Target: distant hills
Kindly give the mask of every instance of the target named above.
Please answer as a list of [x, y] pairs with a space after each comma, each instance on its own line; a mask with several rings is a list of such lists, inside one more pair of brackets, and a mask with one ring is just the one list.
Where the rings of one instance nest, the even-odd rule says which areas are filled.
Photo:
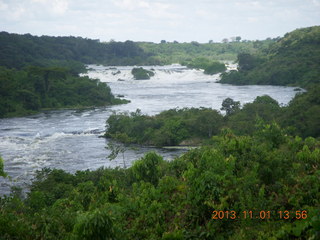
[[106, 42], [78, 37], [55, 37], [43, 36], [39, 37], [28, 34], [23, 35], [0, 32], [0, 66], [19, 69], [28, 66], [38, 66], [42, 67], [55, 66], [67, 66], [72, 69], [76, 68], [74, 63], [88, 64], [121, 65], [158, 65], [176, 63], [187, 64], [200, 57], [209, 60], [238, 60], [240, 70], [222, 74], [221, 83], [227, 83], [241, 85], [249, 84], [272, 85], [286, 85], [306, 87], [320, 82], [320, 26], [314, 26], [293, 31], [280, 38], [261, 41], [250, 41], [242, 42], [238, 41], [226, 43], [210, 43], [202, 44], [195, 42], [187, 43], [169, 42], [161, 43], [135, 42], [131, 41], [119, 42], [112, 41]]
[[248, 52], [253, 53], [259, 50], [267, 48], [274, 40], [255, 41], [220, 43], [210, 43], [202, 44], [195, 42], [188, 43], [168, 42], [163, 43], [135, 42], [131, 41], [119, 42], [112, 41], [108, 42], [101, 42], [97, 40], [71, 36], [67, 37], [33, 36], [29, 34], [20, 35], [4, 32], [0, 32], [0, 66], [4, 66], [10, 68], [21, 68], [27, 65], [35, 66], [70, 65], [71, 60], [86, 64], [123, 65], [159, 65], [177, 63], [187, 63], [196, 58], [203, 57], [209, 60], [235, 60], [237, 55], [242, 52]]
[[255, 54], [243, 53], [238, 55], [239, 71], [233, 71], [222, 75], [221, 83], [226, 83], [242, 85], [250, 84], [273, 85], [288, 85], [305, 87], [320, 83], [320, 26], [311, 27], [298, 29], [289, 33], [270, 46], [268, 50], [263, 52], [261, 51]]
[[151, 56], [143, 52], [145, 51], [132, 41], [102, 43], [98, 40], [89, 39], [78, 37], [55, 37], [43, 36], [39, 37], [28, 34], [21, 35], [17, 34], [12, 34], [5, 32], [0, 32], [0, 65], [10, 68], [20, 68], [26, 65], [46, 66], [51, 65], [55, 65], [55, 61], [75, 61], [87, 64], [92, 63], [102, 63], [110, 65], [121, 65], [142, 64]]

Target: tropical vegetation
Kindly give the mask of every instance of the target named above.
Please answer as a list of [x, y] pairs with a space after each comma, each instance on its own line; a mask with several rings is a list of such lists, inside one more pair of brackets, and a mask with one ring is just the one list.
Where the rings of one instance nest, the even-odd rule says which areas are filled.
[[34, 67], [27, 67], [23, 70], [19, 70], [9, 69], [5, 67], [0, 67], [0, 118], [6, 117], [19, 116], [35, 113], [45, 109], [72, 108], [78, 108], [109, 105], [114, 104], [126, 103], [127, 101], [118, 99], [114, 97], [106, 83], [103, 83], [96, 79], [90, 79], [87, 77], [80, 77], [67, 68], [57, 67]]
[[11, 195], [0, 198], [0, 239], [167, 239], [318, 239], [320, 231], [320, 187], [319, 183], [320, 171], [320, 142], [311, 136], [305, 139], [289, 135], [275, 123], [257, 125], [252, 135], [237, 136], [231, 130], [225, 129], [212, 139], [209, 145], [194, 149], [170, 162], [164, 161], [162, 157], [152, 151], [137, 161], [130, 168], [100, 169], [93, 171], [82, 171], [72, 174], [59, 170], [44, 169], [38, 172], [25, 199], [21, 198], [21, 192], [14, 190]]
[[145, 64], [145, 58], [152, 63], [152, 59], [149, 59], [150, 54], [144, 52], [144, 50], [133, 41], [119, 42], [111, 41], [107, 43], [101, 43], [99, 40], [89, 39], [78, 37], [57, 37], [43, 36], [39, 37], [28, 34], [21, 35], [4, 32], [0, 32], [0, 65], [10, 68], [21, 68], [26, 65], [43, 66], [50, 66], [55, 65], [55, 62], [67, 62], [74, 61], [86, 64], [97, 63], [109, 65], [126, 65]]
[[259, 51], [253, 54], [248, 52], [240, 53], [237, 58], [239, 66], [238, 71], [233, 71], [222, 74], [221, 83], [228, 83], [241, 85], [250, 84], [273, 85], [287, 85], [303, 87], [311, 87], [315, 84], [320, 84], [320, 26], [298, 29], [287, 34], [269, 47], [266, 51]]
[[[281, 39], [251, 42], [215, 43], [201, 44], [194, 42], [187, 44], [163, 42], [159, 44], [126, 42], [122, 44], [111, 42], [107, 44], [92, 40], [70, 37], [64, 38], [38, 37], [0, 33], [0, 42], [5, 39], [6, 47], [0, 44], [0, 66], [0, 110], [1, 116], [10, 116], [32, 112], [45, 108], [100, 105], [115, 103], [115, 99], [106, 84], [77, 75], [83, 65], [78, 63], [89, 63], [95, 60], [107, 63], [129, 63], [147, 60], [162, 63], [186, 61], [190, 63], [205, 63], [238, 56], [239, 71], [224, 72], [222, 76], [222, 83], [293, 85], [306, 87], [308, 91], [299, 91], [287, 106], [281, 106], [269, 96], [259, 96], [251, 103], [242, 104], [229, 97], [222, 102], [221, 112], [209, 108], [171, 109], [152, 116], [143, 115], [140, 110], [130, 113], [115, 113], [108, 118], [105, 136], [124, 143], [123, 148], [132, 143], [161, 146], [172, 145], [191, 145], [196, 146], [170, 162], [151, 151], [127, 168], [101, 168], [91, 171], [79, 171], [73, 174], [61, 170], [45, 168], [37, 172], [26, 194], [20, 188], [13, 188], [10, 195], [0, 197], [0, 239], [153, 239], [302, 239], [320, 239], [320, 137], [319, 26], [297, 30], [287, 34]], [[2, 160], [0, 156], [0, 177], [7, 177]], [[119, 148], [112, 148], [111, 159], [121, 152]], [[71, 66], [62, 68], [63, 61], [67, 61]], [[24, 57], [19, 63], [17, 56], [23, 53]], [[52, 62], [60, 63], [53, 67]]]
[[223, 72], [225, 72], [227, 69], [224, 63], [216, 61], [210, 61], [209, 59], [205, 58], [201, 57], [203, 58], [196, 58], [194, 59], [190, 62], [184, 62], [181, 64], [185, 65], [190, 68], [203, 69], [205, 74], [207, 74], [211, 75]]
[[137, 68], [133, 68], [131, 71], [132, 74], [135, 80], [147, 80], [151, 78], [153, 75], [154, 77], [154, 72], [150, 70], [147, 70], [141, 67]]
[[253, 54], [259, 51], [265, 51], [272, 44], [278, 39], [274, 39], [268, 38], [269, 39], [258, 41], [245, 41], [217, 42], [199, 43], [194, 41], [189, 43], [184, 42], [184, 43], [161, 41], [161, 43], [141, 42], [137, 42], [138, 46], [142, 48], [145, 52], [151, 55], [153, 60], [157, 61], [160, 64], [166, 64], [179, 63], [183, 65], [194, 60], [198, 58], [205, 58], [211, 61], [236, 61], [238, 53], [243, 53], [245, 52]]
[[277, 101], [268, 96], [259, 96], [251, 103], [246, 103], [241, 107], [239, 102], [232, 99], [228, 98], [223, 101], [221, 109], [225, 114], [209, 108], [193, 108], [173, 109], [162, 112], [154, 116], [142, 115], [140, 110], [130, 113], [117, 113], [110, 116], [107, 121], [105, 136], [113, 138], [124, 143], [134, 143], [147, 145], [160, 146], [187, 145], [198, 145], [209, 140], [212, 136], [217, 134], [224, 128], [229, 128], [237, 134], [242, 135], [252, 134], [255, 130], [255, 124], [260, 121], [270, 124], [274, 122], [286, 129], [290, 134], [304, 137], [320, 137], [320, 85], [307, 92], [301, 92], [286, 106], [281, 107]]

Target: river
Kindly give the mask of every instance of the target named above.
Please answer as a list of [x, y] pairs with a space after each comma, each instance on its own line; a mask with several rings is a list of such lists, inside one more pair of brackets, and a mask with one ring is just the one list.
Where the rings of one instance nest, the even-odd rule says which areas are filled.
[[[123, 167], [123, 157], [119, 156], [111, 162], [107, 157], [110, 152], [106, 147], [109, 140], [100, 137], [104, 132], [106, 119], [114, 112], [134, 111], [139, 108], [145, 114], [153, 115], [170, 108], [199, 107], [209, 107], [215, 109], [220, 109], [222, 101], [228, 97], [238, 101], [242, 104], [253, 101], [255, 97], [267, 94], [282, 104], [286, 104], [296, 95], [293, 87], [268, 86], [235, 86], [215, 83], [219, 79], [218, 75], [209, 76], [204, 74], [201, 70], [188, 69], [179, 65], [144, 67], [155, 71], [155, 76], [148, 80], [134, 80], [130, 72], [133, 67], [112, 67], [89, 65], [88, 76], [108, 83], [115, 95], [121, 95], [132, 102], [128, 104], [81, 110], [68, 110], [48, 111], [35, 115], [20, 118], [0, 119], [0, 154], [4, 160], [4, 169], [12, 179], [4, 179], [0, 177], [0, 195], [9, 194], [11, 186], [27, 187], [36, 171], [46, 167], [62, 169], [72, 173], [78, 170], [95, 169], [102, 167]], [[159, 149], [144, 147], [138, 147], [125, 150], [124, 157], [126, 166], [130, 166], [134, 160], [141, 158], [148, 151], [156, 151], [167, 160], [173, 159], [185, 150], [177, 150]], [[228, 68], [235, 68], [233, 64]]]

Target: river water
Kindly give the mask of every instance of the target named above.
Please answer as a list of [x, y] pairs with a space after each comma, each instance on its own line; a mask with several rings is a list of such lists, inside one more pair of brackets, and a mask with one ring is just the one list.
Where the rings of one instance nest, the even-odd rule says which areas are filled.
[[[148, 151], [156, 151], [168, 160], [180, 155], [184, 150], [157, 149], [145, 147], [138, 147], [127, 149], [123, 156], [119, 156], [111, 162], [107, 157], [110, 152], [106, 147], [109, 140], [100, 137], [105, 129], [105, 121], [114, 112], [134, 111], [139, 108], [144, 114], [153, 115], [170, 108], [199, 107], [208, 107], [216, 109], [220, 109], [222, 101], [228, 97], [238, 101], [242, 104], [253, 101], [255, 97], [267, 94], [282, 104], [287, 104], [295, 95], [294, 88], [274, 86], [235, 86], [215, 83], [219, 79], [218, 75], [209, 76], [204, 74], [202, 70], [192, 70], [179, 65], [144, 67], [155, 71], [155, 76], [148, 80], [134, 80], [130, 72], [133, 67], [110, 67], [90, 65], [87, 75], [92, 78], [98, 78], [103, 82], [107, 82], [115, 95], [121, 95], [132, 102], [128, 104], [82, 110], [69, 110], [49, 111], [27, 117], [4, 119], [0, 119], [0, 154], [5, 162], [5, 170], [12, 179], [6, 179], [0, 178], [0, 195], [9, 194], [11, 185], [25, 188], [30, 182], [36, 171], [46, 167], [62, 169], [73, 173], [78, 170], [95, 169], [102, 167], [117, 167], [130, 166], [134, 160], [138, 159]], [[233, 64], [228, 68], [236, 68]]]

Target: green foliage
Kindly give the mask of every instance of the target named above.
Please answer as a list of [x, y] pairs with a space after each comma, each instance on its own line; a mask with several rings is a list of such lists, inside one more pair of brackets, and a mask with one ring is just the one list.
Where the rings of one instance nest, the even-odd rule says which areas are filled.
[[223, 117], [215, 110], [204, 108], [197, 109], [193, 108], [189, 109], [185, 108], [183, 109], [172, 109], [161, 113], [153, 117], [143, 115], [139, 112], [128, 114], [124, 113], [111, 115], [107, 121], [107, 130], [105, 136], [114, 138], [117, 140], [127, 143], [135, 143], [162, 146], [181, 145], [187, 144], [183, 141], [198, 142], [198, 138], [209, 138], [213, 135], [218, 133], [219, 129], [222, 125]]
[[137, 181], [143, 181], [153, 183], [151, 184], [156, 185], [158, 184], [158, 180], [160, 177], [159, 167], [163, 161], [162, 157], [158, 156], [155, 152], [151, 152], [147, 154], [146, 153], [145, 157], [139, 160], [135, 161], [134, 165], [132, 167], [132, 172], [134, 176]]
[[137, 44], [131, 41], [119, 42], [112, 41], [108, 43], [102, 43], [98, 40], [86, 39], [79, 37], [55, 37], [43, 36], [39, 37], [28, 34], [22, 35], [16, 34], [12, 34], [5, 32], [0, 32], [0, 53], [1, 57], [0, 62], [0, 66], [4, 66], [10, 68], [15, 68], [19, 69], [31, 65], [44, 67], [54, 65], [59, 62], [67, 66], [71, 63], [77, 64], [79, 62], [87, 64], [96, 63], [100, 63], [108, 65], [127, 65], [146, 64], [151, 56], [143, 51]]
[[224, 63], [214, 62], [210, 63], [204, 68], [204, 73], [207, 74], [212, 75], [214, 74], [223, 72], [227, 70], [227, 69]]
[[[158, 64], [166, 64], [179, 63], [183, 65], [187, 65], [193, 62], [197, 59], [204, 59], [211, 62], [221, 61], [225, 60], [232, 61], [236, 60], [237, 54], [244, 52], [254, 53], [260, 50], [266, 49], [275, 40], [265, 40], [263, 41], [250, 41], [223, 43], [198, 43], [194, 42], [188, 43], [166, 42], [160, 43], [159, 44], [147, 42], [141, 42], [137, 43], [145, 52], [151, 55], [149, 59], [151, 65], [153, 65], [152, 60]], [[200, 66], [195, 68], [201, 68]]]
[[0, 155], [0, 176], [5, 177], [6, 177], [6, 173], [4, 171], [4, 163], [2, 158]]
[[114, 98], [108, 85], [92, 78], [75, 76], [73, 72], [69, 69], [57, 67], [30, 67], [23, 70], [11, 70], [0, 66], [0, 117], [9, 117], [29, 114], [37, 112], [42, 109], [63, 108], [73, 108], [99, 106], [107, 105], [116, 103], [127, 102]]
[[141, 67], [139, 68], [133, 68], [131, 72], [134, 77], [135, 80], [146, 80], [150, 79], [150, 77], [154, 76], [154, 72], [144, 69]]
[[[320, 136], [319, 104], [320, 87], [312, 84], [308, 92], [300, 93], [285, 107], [280, 107], [276, 101], [268, 96], [257, 97], [252, 103], [247, 103], [240, 109], [239, 103], [231, 99], [225, 99], [222, 108], [227, 111], [226, 117], [209, 108], [171, 109], [154, 116], [143, 115], [140, 110], [129, 114], [114, 114], [108, 119], [106, 136], [115, 138], [121, 141], [157, 145], [175, 145], [205, 141], [207, 145], [193, 149], [173, 160], [168, 162], [154, 152], [148, 153], [129, 168], [103, 169], [80, 171], [72, 174], [59, 170], [44, 169], [37, 172], [27, 195], [23, 199], [21, 189], [14, 189], [9, 196], [0, 197], [0, 239], [200, 239], [318, 239], [320, 230], [320, 184], [320, 141], [315, 138]], [[67, 82], [81, 94], [88, 92], [102, 101], [100, 89], [107, 87], [94, 80], [87, 84], [88, 79], [76, 77], [72, 72], [60, 67], [32, 67], [19, 71], [0, 68], [0, 111], [9, 114], [26, 111], [35, 111], [41, 108], [59, 106], [62, 94], [71, 96], [71, 92], [63, 92], [62, 88], [68, 89]], [[318, 45], [318, 28], [309, 28], [291, 32], [269, 49], [270, 58], [286, 54], [292, 59], [293, 50], [300, 54], [305, 51], [304, 46]], [[256, 55], [243, 56], [240, 65], [241, 71], [226, 74], [244, 82], [251, 72], [265, 64], [264, 59], [257, 65]], [[194, 42], [190, 45], [162, 43], [160, 49], [173, 52], [182, 47], [191, 52], [196, 49], [202, 50], [205, 45]], [[243, 211], [258, 213], [262, 210], [270, 211], [271, 217], [266, 219], [244, 218]], [[238, 218], [212, 219], [214, 211], [236, 211]], [[290, 211], [291, 219], [280, 219], [279, 211]], [[319, 76], [316, 71], [311, 71], [303, 79]], [[120, 48], [114, 54], [124, 56], [129, 52]], [[62, 96], [66, 105], [77, 101]], [[256, 49], [268, 49], [258, 45], [262, 42], [253, 42]], [[3, 176], [3, 161], [0, 157], [0, 175]], [[121, 149], [114, 146], [114, 154], [121, 153]], [[305, 211], [304, 219], [295, 218]], [[109, 94], [109, 101], [114, 101]], [[224, 44], [226, 48], [233, 45]], [[171, 60], [178, 56], [173, 54]]]
[[281, 117], [280, 121], [282, 124], [282, 126], [293, 126], [292, 134], [296, 134], [305, 137], [311, 136], [316, 137], [320, 136], [320, 85], [314, 85], [308, 92], [300, 93], [290, 102], [288, 106], [284, 108], [284, 113]]
[[107, 210], [95, 210], [95, 211], [82, 214], [82, 215], [78, 216], [76, 224], [74, 226], [73, 232], [75, 236], [74, 239], [88, 240], [95, 239], [100, 240], [104, 240], [115, 239], [115, 233], [113, 227], [113, 223], [108, 214]]
[[252, 103], [248, 103], [243, 106], [241, 110], [237, 110], [233, 112], [233, 114], [226, 115], [227, 119], [228, 117], [227, 126], [230, 128], [237, 134], [252, 134], [256, 129], [256, 122], [262, 120], [266, 123], [281, 122], [280, 116], [283, 116], [283, 110], [275, 100], [268, 96], [258, 96]]
[[255, 68], [256, 67], [257, 67], [259, 63], [260, 65], [261, 59], [257, 56], [246, 53], [241, 53], [237, 55], [238, 66], [238, 70], [241, 71], [248, 71]]
[[282, 38], [275, 43], [271, 45], [267, 51], [261, 51], [257, 53], [244, 53], [238, 54], [238, 72], [232, 71], [222, 75], [221, 83], [228, 83], [241, 85], [246, 84], [279, 85], [291, 85], [303, 87], [312, 87], [313, 84], [320, 84], [319, 74], [320, 75], [320, 46], [319, 42], [320, 36], [320, 26], [315, 26], [313, 27], [298, 29], [292, 32], [288, 33]]
[[219, 62], [215, 61], [211, 61], [208, 59], [203, 57], [199, 57], [199, 58], [194, 59], [190, 62], [184, 62], [181, 64], [186, 65], [190, 68], [204, 69], [204, 73], [207, 74], [211, 75], [222, 72], [226, 71], [226, 67], [224, 63]]
[[[100, 169], [93, 171], [81, 171], [73, 175], [60, 170], [45, 169], [38, 172], [25, 200], [20, 199], [19, 194], [14, 193], [10, 196], [0, 198], [0, 239], [172, 239], [307, 239], [316, 239], [319, 233], [320, 189], [318, 182], [320, 175], [320, 141], [311, 137], [304, 139], [288, 135], [275, 123], [265, 124], [260, 120], [257, 130], [252, 135], [238, 136], [227, 130], [212, 138], [212, 145], [196, 148], [169, 162], [164, 161], [162, 157], [153, 152], [147, 154], [127, 169]], [[238, 218], [212, 219], [214, 210], [221, 211], [236, 211]], [[260, 220], [255, 218], [260, 211], [270, 211], [270, 218]], [[280, 218], [279, 211], [290, 211], [291, 219]], [[252, 211], [256, 214], [251, 218], [248, 214], [245, 220], [242, 211]], [[303, 219], [298, 219], [294, 216], [301, 216], [302, 211], [306, 211]], [[165, 112], [170, 115], [174, 112]]]
[[[242, 41], [238, 40], [230, 43], [212, 43], [201, 44], [196, 42], [186, 43], [179, 43], [175, 41], [171, 43], [164, 40], [159, 44], [147, 42], [134, 42], [130, 41], [120, 42], [111, 41], [106, 43], [91, 39], [86, 39], [79, 37], [55, 37], [43, 36], [39, 37], [28, 34], [23, 35], [0, 32], [0, 54], [2, 57], [0, 60], [0, 66], [19, 69], [31, 65], [44, 67], [54, 65], [76, 67], [80, 62], [85, 64], [98, 63], [108, 65], [160, 65], [176, 63], [185, 63], [197, 58], [205, 58], [211, 61], [232, 60], [236, 59], [237, 54], [245, 52], [253, 54], [259, 51], [266, 51], [270, 44], [274, 43], [275, 39], [269, 39], [261, 41]], [[212, 69], [216, 69], [217, 65], [213, 64]], [[208, 74], [213, 74], [209, 69], [208, 70]]]
[[238, 101], [234, 101], [234, 100], [230, 98], [227, 98], [223, 100], [221, 109], [219, 109], [226, 112], [226, 115], [229, 115], [239, 110], [240, 110], [240, 102]]
[[277, 101], [266, 95], [257, 97], [252, 103], [245, 104], [240, 109], [240, 103], [230, 98], [225, 99], [222, 103], [221, 110], [226, 111], [225, 116], [215, 110], [204, 108], [195, 108], [173, 109], [165, 111], [153, 116], [142, 115], [140, 111], [130, 114], [126, 113], [114, 114], [109, 117], [107, 121], [105, 136], [113, 138], [124, 143], [134, 143], [160, 146], [183, 145], [196, 145], [202, 142], [208, 141], [213, 136], [218, 134], [223, 128], [228, 127], [235, 133], [241, 135], [248, 134], [252, 134], [260, 127], [260, 123], [273, 125], [275, 123], [284, 128], [286, 132], [304, 137], [310, 136], [315, 137], [320, 137], [320, 114], [318, 114], [320, 110], [320, 88], [315, 86], [310, 91], [298, 94], [289, 104], [288, 106], [280, 107]]

